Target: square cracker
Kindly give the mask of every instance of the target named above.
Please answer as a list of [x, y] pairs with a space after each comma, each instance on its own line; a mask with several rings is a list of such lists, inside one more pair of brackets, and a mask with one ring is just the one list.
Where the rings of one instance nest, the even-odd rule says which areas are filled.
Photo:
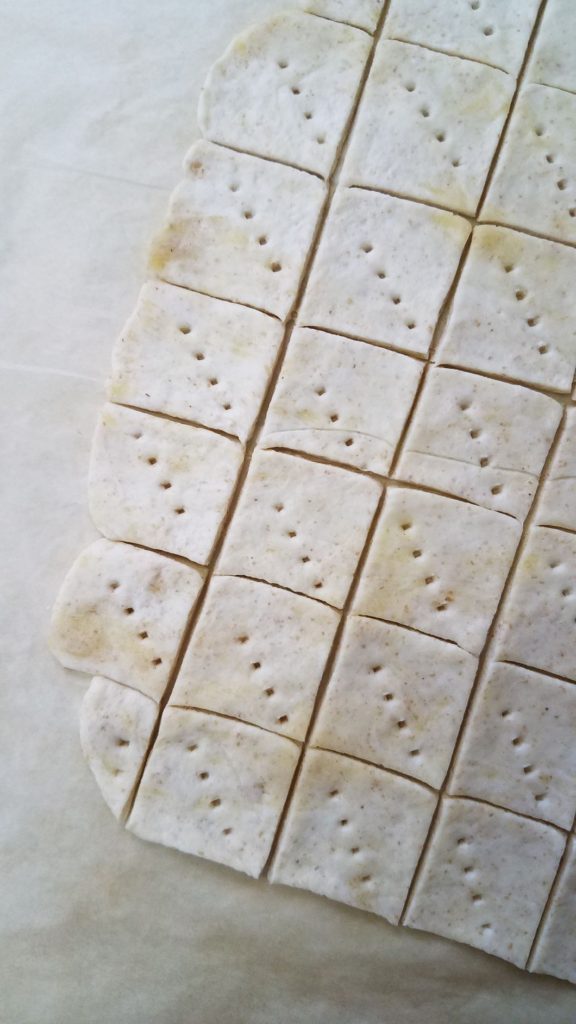
[[243, 723], [197, 711], [168, 707], [164, 713], [158, 737], [147, 764], [127, 827], [141, 838], [162, 844], [225, 864], [255, 877], [262, 871], [271, 847], [299, 754], [299, 746], [291, 740]]
[[343, 182], [393, 192], [470, 214], [476, 210], [514, 91], [514, 80], [503, 72], [483, 65], [399, 42], [384, 40], [379, 45], [362, 101], [343, 169]]
[[89, 481], [89, 498], [91, 515], [98, 528], [109, 538], [128, 541], [182, 556], [199, 563], [207, 563], [227, 507], [243, 457], [242, 448], [236, 441], [197, 427], [168, 420], [108, 403], [101, 413], [93, 445]]
[[339, 653], [312, 737], [314, 745], [349, 754], [414, 777], [434, 787], [440, 787], [447, 770], [477, 666], [477, 660], [454, 645], [386, 623], [354, 616], [347, 623]]
[[221, 298], [252, 305], [281, 318], [286, 317], [292, 307], [326, 193], [324, 184], [316, 177], [290, 167], [226, 149], [205, 141], [199, 141], [193, 145], [186, 158], [187, 174], [172, 196], [167, 223], [155, 242], [150, 257], [150, 271], [161, 279]]
[[567, 408], [564, 430], [543, 489], [536, 515], [537, 522], [542, 525], [563, 528], [576, 531], [576, 408]]
[[131, 686], [156, 700], [162, 696], [190, 613], [202, 584], [202, 578], [196, 570], [157, 553], [106, 540], [98, 540], [83, 551], [68, 572], [54, 606], [50, 636], [51, 650], [66, 667], [89, 673], [102, 675]]
[[283, 334], [283, 327], [276, 319], [235, 303], [229, 303], [160, 282], [148, 282], [142, 288], [135, 311], [128, 321], [114, 349], [112, 374], [108, 386], [108, 396], [113, 401], [163, 413], [237, 436], [243, 441], [247, 439], [257, 417]]
[[527, 85], [522, 90], [516, 105], [491, 185], [481, 211], [482, 221], [494, 221], [534, 231], [560, 241], [576, 243], [576, 194], [573, 172], [576, 161], [576, 95], [538, 85]]
[[538, 526], [530, 532], [526, 546], [518, 563], [514, 579], [500, 620], [498, 657], [576, 680], [576, 646], [574, 642], [576, 609], [576, 535]]
[[385, 24], [385, 36], [430, 47], [464, 58], [469, 58], [515, 74], [519, 71], [539, 5], [539, 0], [487, 0], [444, 0], [440, 3], [436, 0], [392, 0]]
[[401, 479], [451, 493], [487, 508], [505, 512], [522, 520], [528, 512], [538, 485], [539, 476], [562, 415], [562, 406], [553, 399], [526, 388], [453, 369], [431, 369], [403, 448], [396, 475]]
[[554, 895], [546, 916], [543, 927], [536, 944], [530, 966], [531, 970], [548, 974], [576, 983], [576, 933], [574, 929], [574, 921], [576, 917], [576, 842], [572, 836], [568, 844], [568, 854]]
[[263, 430], [262, 447], [275, 447], [299, 450], [382, 474], [387, 473], [413, 401], [422, 370], [422, 364], [414, 359], [376, 346], [309, 329], [297, 329], [292, 337]]
[[201, 93], [198, 116], [202, 134], [211, 141], [299, 167], [326, 177], [332, 168], [370, 50], [370, 40], [365, 33], [346, 25], [335, 23], [290, 10], [256, 24], [235, 38], [221, 58], [212, 66]]
[[212, 581], [171, 698], [171, 704], [193, 706], [225, 714], [300, 740], [304, 739], [317, 692], [339, 619], [338, 613], [319, 602], [259, 582], [233, 577], [216, 577]]
[[546, 820], [565, 828], [571, 828], [576, 810], [576, 748], [573, 741], [576, 730], [576, 686], [513, 665], [493, 664], [476, 697], [459, 753], [453, 778], [449, 786], [450, 792], [483, 799], [529, 816]]
[[442, 803], [434, 834], [415, 888], [405, 921], [409, 926], [430, 931], [476, 947], [524, 967], [563, 849], [565, 836], [554, 827], [470, 800], [446, 798]]
[[351, 24], [371, 32], [376, 28], [379, 16], [384, 4], [384, 0], [300, 0], [300, 6], [309, 12], [322, 17]]
[[452, 499], [418, 491], [389, 487], [354, 603], [354, 611], [409, 626], [441, 638], [452, 640], [471, 653], [480, 654], [520, 537], [520, 525], [509, 517]]
[[576, 252], [562, 244], [539, 239], [509, 229], [481, 224], [474, 229], [471, 246], [454, 299], [454, 304], [438, 354], [440, 362], [471, 368], [565, 392], [570, 391], [576, 367], [576, 326], [573, 315], [573, 282], [576, 275]]
[[576, 37], [576, 6], [572, 0], [549, 0], [546, 6], [534, 48], [533, 55], [528, 70], [528, 77], [530, 81], [565, 89], [576, 93], [576, 65], [574, 59], [574, 41]]
[[231, 523], [217, 569], [218, 575], [246, 575], [285, 587], [340, 607], [344, 604], [381, 491], [380, 486], [374, 481], [339, 468], [309, 462], [297, 457], [273, 452], [257, 452], [253, 458], [242, 495]]
[[355, 189], [342, 189], [336, 194], [324, 229], [299, 318], [301, 325], [323, 328], [416, 353], [427, 354], [440, 311], [457, 269], [463, 248], [470, 232], [469, 223], [456, 215], [393, 197]]
[[380, 915], [394, 923], [398, 922], [436, 804], [436, 797], [429, 789], [383, 770], [331, 752], [308, 750], [271, 873], [271, 881], [303, 888]]
[[158, 709], [156, 702], [131, 688], [102, 677], [95, 677], [86, 691], [80, 710], [80, 736], [83, 753], [96, 780], [104, 799], [116, 817], [120, 818], [137, 779], [157, 717]]

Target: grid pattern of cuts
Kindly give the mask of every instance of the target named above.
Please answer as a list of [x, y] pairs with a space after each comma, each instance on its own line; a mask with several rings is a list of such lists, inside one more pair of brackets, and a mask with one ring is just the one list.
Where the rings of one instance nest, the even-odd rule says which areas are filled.
[[64, 583], [54, 611], [51, 646], [65, 664], [94, 675], [82, 709], [82, 747], [112, 812], [139, 836], [284, 884], [299, 886], [410, 926], [433, 931], [525, 966], [576, 980], [574, 909], [576, 779], [576, 423], [572, 392], [576, 361], [576, 212], [574, 72], [563, 49], [554, 64], [551, 48], [567, 12], [566, 2], [469, 0], [464, 14], [417, 0], [324, 0], [256, 26], [233, 43], [209, 75], [200, 107], [204, 138], [193, 147], [151, 256], [151, 276], [115, 349], [108, 398], [96, 433], [89, 482], [91, 512], [104, 537], [81, 554]]

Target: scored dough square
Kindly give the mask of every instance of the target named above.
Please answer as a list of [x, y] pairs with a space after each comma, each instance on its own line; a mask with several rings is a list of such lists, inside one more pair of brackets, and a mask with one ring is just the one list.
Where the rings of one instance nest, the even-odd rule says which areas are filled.
[[285, 587], [342, 607], [352, 580], [381, 491], [380, 486], [374, 481], [342, 469], [309, 462], [297, 457], [273, 452], [257, 452], [253, 458], [244, 489], [227, 534], [217, 570], [219, 575], [245, 575]]
[[542, 527], [532, 529], [518, 565], [499, 625], [499, 638], [498, 657], [576, 680], [576, 645], [574, 641], [576, 612], [576, 535]]
[[97, 674], [126, 683], [158, 701], [164, 692], [186, 623], [202, 584], [202, 578], [196, 570], [157, 553], [106, 540], [98, 540], [83, 551], [68, 572], [54, 606], [50, 636], [52, 651], [66, 667]]
[[193, 706], [229, 715], [299, 740], [304, 740], [317, 692], [339, 619], [335, 611], [316, 601], [254, 581], [230, 577], [218, 577], [213, 579], [171, 698], [171, 704]]
[[[343, 170], [343, 182], [348, 185], [359, 185], [393, 192], [470, 214], [476, 210], [514, 91], [514, 80], [503, 72], [484, 65], [398, 42], [384, 40], [379, 45], [354, 128]], [[460, 21], [458, 14], [451, 21]], [[473, 108], [475, 117], [468, 116]]]
[[303, 888], [380, 915], [394, 923], [398, 922], [436, 804], [436, 797], [429, 789], [378, 768], [355, 761], [337, 754], [318, 750], [309, 750], [305, 756], [302, 773], [296, 788], [271, 873], [271, 881]]
[[524, 967], [563, 849], [565, 836], [555, 828], [475, 801], [457, 798], [445, 798], [442, 803], [434, 834], [405, 919], [407, 925], [439, 934], [484, 950]]
[[412, 352], [427, 354], [438, 316], [457, 269], [462, 251], [470, 231], [469, 222], [455, 215], [401, 199], [361, 190], [339, 190], [334, 200], [324, 229], [299, 318], [301, 325], [330, 329]]
[[528, 70], [528, 77], [530, 81], [565, 89], [572, 92], [576, 92], [576, 65], [574, 59], [574, 41], [576, 37], [576, 6], [572, 0], [548, 0], [535, 44], [532, 58]]
[[234, 435], [246, 441], [256, 419], [282, 338], [283, 328], [278, 321], [259, 312], [233, 303], [228, 303], [161, 282], [148, 282], [142, 288], [135, 311], [128, 321], [114, 350], [112, 374], [108, 386], [108, 396], [112, 401], [160, 412]]
[[260, 875], [268, 856], [299, 754], [299, 746], [293, 741], [246, 724], [192, 710], [168, 708], [164, 712], [159, 734], [143, 775], [142, 781], [127, 827], [142, 838], [225, 864], [254, 876]]
[[297, 329], [292, 337], [263, 431], [262, 447], [275, 447], [299, 450], [382, 474], [387, 474], [413, 400], [422, 371], [422, 364], [407, 356], [371, 345], [310, 329]]
[[415, 777], [435, 787], [440, 787], [447, 770], [477, 666], [475, 658], [451, 644], [385, 623], [354, 616], [347, 623], [339, 653], [312, 738], [315, 745], [359, 757]]
[[481, 0], [469, 0], [465, 4], [458, 0], [450, 0], [439, 3], [435, 0], [392, 0], [384, 28], [386, 36], [444, 51], [460, 57], [473, 59], [515, 74], [519, 71], [539, 5], [539, 0]]
[[201, 428], [175, 422], [108, 403], [102, 411], [93, 444], [89, 483], [90, 512], [96, 525], [108, 538], [128, 541], [182, 556], [199, 563], [207, 562], [227, 507], [243, 457], [241, 446], [235, 441]]
[[576, 809], [576, 748], [573, 741], [576, 730], [576, 686], [511, 665], [497, 664], [492, 666], [476, 698], [459, 753], [453, 779], [449, 787], [451, 793], [474, 797], [568, 828], [572, 826]]
[[154, 244], [150, 258], [150, 269], [158, 277], [171, 283], [254, 306], [282, 318], [288, 314], [294, 301], [325, 196], [325, 186], [318, 178], [293, 168], [229, 150], [205, 141], [198, 141], [186, 157], [187, 175], [173, 194], [166, 225]]
[[354, 603], [354, 611], [414, 627], [423, 632], [454, 641], [470, 653], [480, 653], [497, 606], [520, 536], [520, 525], [509, 517], [452, 499], [407, 489], [388, 488], [383, 511], [378, 523]]
[[384, 4], [384, 0], [300, 0], [300, 5], [304, 10], [322, 17], [351, 24], [371, 32], [376, 28], [379, 16]]
[[536, 516], [538, 524], [576, 530], [576, 408], [567, 408], [566, 419], [563, 433], [552, 463], [549, 474], [544, 485]]
[[509, 229], [482, 224], [474, 229], [471, 246], [454, 299], [454, 304], [438, 354], [438, 362], [458, 365], [566, 392], [571, 390], [576, 364], [576, 326], [573, 315], [573, 282], [576, 275], [576, 252], [564, 245], [531, 237]]
[[158, 713], [158, 707], [155, 701], [131, 688], [102, 677], [95, 677], [90, 683], [83, 700], [80, 712], [80, 734], [82, 750], [107, 804], [118, 819], [122, 814], [139, 774]]
[[576, 917], [576, 844], [572, 836], [568, 844], [568, 855], [559, 879], [559, 883], [546, 916], [544, 924], [536, 945], [530, 967], [531, 970], [548, 974], [576, 983], [576, 933], [574, 929], [574, 921]]
[[326, 177], [331, 170], [355, 97], [370, 49], [370, 38], [355, 28], [292, 11], [283, 13], [253, 26], [235, 38], [221, 58], [212, 66], [202, 90], [198, 112], [199, 126], [204, 137], [218, 143], [299, 167]]
[[573, 169], [576, 163], [576, 95], [538, 85], [527, 85], [522, 91], [516, 105], [491, 185], [481, 211], [481, 220], [496, 221], [540, 233], [561, 241], [576, 242], [576, 192], [574, 184]]
[[465, 498], [486, 508], [508, 513], [521, 519], [527, 514], [539, 482], [539, 476], [561, 418], [562, 406], [553, 399], [522, 387], [452, 369], [432, 369], [428, 379], [406, 440], [396, 473], [399, 479], [424, 485]]

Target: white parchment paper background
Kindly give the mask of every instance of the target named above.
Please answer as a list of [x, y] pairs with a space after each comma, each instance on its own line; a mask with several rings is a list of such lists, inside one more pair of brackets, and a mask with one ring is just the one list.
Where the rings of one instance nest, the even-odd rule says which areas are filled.
[[2, 469], [0, 511], [2, 614], [0, 764], [0, 1021], [4, 1024], [471, 1024], [570, 1024], [576, 1020], [576, 990], [553, 980], [529, 976], [472, 950], [413, 932], [397, 930], [374, 918], [304, 893], [257, 883], [208, 863], [138, 841], [115, 824], [83, 762], [77, 736], [77, 710], [86, 680], [58, 667], [45, 648], [46, 625], [55, 590], [76, 552], [94, 536], [84, 505], [89, 444], [113, 342], [133, 304], [143, 276], [147, 241], [159, 223], [186, 148], [196, 135], [195, 102], [206, 70], [239, 28], [283, 6], [281, 0], [0, 0], [3, 148], [1, 171], [0, 358]]

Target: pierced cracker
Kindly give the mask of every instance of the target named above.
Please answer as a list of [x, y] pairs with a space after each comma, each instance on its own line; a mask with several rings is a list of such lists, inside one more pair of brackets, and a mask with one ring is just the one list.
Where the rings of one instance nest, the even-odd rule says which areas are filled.
[[384, 5], [384, 0], [300, 0], [300, 6], [309, 12], [325, 18], [350, 24], [364, 29], [371, 33], [376, 28], [379, 16]]
[[509, 517], [452, 499], [407, 489], [389, 488], [354, 603], [355, 612], [404, 624], [435, 636], [454, 641], [471, 653], [480, 654], [520, 537], [520, 525]]
[[573, 169], [576, 163], [576, 95], [538, 85], [527, 85], [523, 89], [517, 102], [489, 191], [481, 211], [481, 220], [495, 221], [540, 233], [561, 241], [576, 242], [576, 191]]
[[[476, 210], [514, 91], [514, 79], [494, 68], [399, 42], [384, 40], [379, 45], [357, 118], [343, 170], [343, 182], [348, 185], [360, 185], [393, 192], [470, 214]], [[450, 21], [460, 22], [458, 15]]]
[[481, 224], [474, 229], [471, 248], [454, 298], [454, 304], [438, 354], [439, 362], [466, 367], [566, 392], [570, 391], [576, 365], [576, 326], [573, 315], [573, 282], [576, 275], [576, 252], [564, 245], [539, 239], [504, 228]]
[[301, 325], [330, 329], [412, 352], [427, 354], [439, 313], [456, 271], [470, 228], [468, 222], [458, 216], [401, 199], [365, 191], [342, 189], [335, 197], [324, 230], [299, 318]]
[[299, 740], [304, 739], [325, 664], [338, 623], [338, 613], [322, 604], [263, 583], [232, 577], [220, 577], [213, 579], [171, 698], [171, 704], [193, 706], [229, 715]]
[[576, 92], [576, 67], [574, 59], [574, 41], [576, 37], [576, 7], [572, 0], [549, 0], [545, 8], [543, 17], [535, 43], [533, 54], [528, 70], [528, 77], [531, 81]]
[[574, 642], [576, 610], [576, 535], [540, 527], [530, 531], [527, 543], [517, 567], [513, 583], [500, 620], [498, 657], [513, 661], [576, 680], [576, 646]]
[[293, 741], [243, 723], [193, 710], [167, 708], [163, 716], [159, 734], [143, 775], [142, 781], [127, 827], [139, 837], [225, 864], [255, 877], [261, 872], [268, 856], [299, 754], [299, 747]]
[[50, 639], [52, 651], [66, 667], [105, 676], [136, 688], [157, 701], [164, 692], [186, 623], [202, 583], [201, 575], [194, 569], [157, 553], [106, 540], [98, 540], [83, 551], [69, 571], [60, 590], [53, 612]]
[[549, 974], [576, 983], [576, 936], [574, 928], [574, 922], [576, 914], [576, 844], [573, 836], [568, 843], [568, 855], [560, 876], [559, 883], [547, 913], [541, 933], [536, 943], [530, 969], [534, 971]]
[[563, 849], [565, 836], [554, 827], [470, 800], [445, 798], [442, 803], [435, 831], [404, 922], [409, 926], [430, 931], [476, 947], [524, 967]]
[[385, 771], [336, 754], [318, 750], [308, 750], [297, 785], [271, 874], [272, 881], [307, 889], [328, 897], [381, 915], [393, 923], [398, 922], [409, 887], [436, 804], [436, 796], [425, 787]]
[[537, 522], [542, 525], [565, 528], [576, 531], [576, 408], [567, 408], [566, 419], [563, 433], [550, 468], [550, 473], [545, 482], [536, 515]]
[[312, 738], [314, 745], [353, 755], [412, 776], [439, 788], [447, 770], [477, 666], [476, 659], [451, 644], [385, 623], [353, 616], [346, 625], [341, 647]]
[[135, 311], [128, 321], [114, 350], [112, 375], [108, 387], [108, 396], [113, 401], [163, 413], [237, 436], [244, 441], [252, 431], [282, 337], [282, 325], [272, 318], [236, 303], [228, 303], [161, 282], [148, 282], [142, 288]]
[[215, 142], [299, 167], [326, 177], [331, 169], [351, 110], [370, 49], [370, 39], [357, 29], [296, 12], [285, 12], [251, 27], [234, 40], [220, 59], [212, 67], [202, 90], [199, 108], [199, 124], [204, 136]]
[[450, 792], [483, 799], [529, 816], [546, 820], [565, 828], [571, 827], [576, 811], [576, 751], [573, 741], [576, 730], [576, 686], [511, 665], [494, 664], [478, 693], [459, 753], [454, 776], [450, 786]]
[[173, 194], [166, 226], [156, 240], [150, 258], [150, 268], [154, 275], [171, 283], [257, 307], [282, 318], [288, 314], [294, 301], [325, 195], [325, 186], [317, 177], [293, 168], [229, 150], [205, 141], [199, 141], [193, 145], [186, 158], [187, 175]]
[[383, 474], [387, 473], [413, 400], [422, 370], [422, 364], [406, 356], [371, 345], [310, 329], [298, 329], [292, 337], [263, 431], [262, 446], [299, 450]]
[[227, 507], [243, 457], [241, 446], [233, 440], [203, 429], [153, 416], [108, 403], [102, 410], [93, 445], [89, 483], [90, 512], [96, 525], [108, 538], [129, 541], [182, 556], [199, 563], [207, 563]]
[[401, 479], [451, 493], [487, 508], [505, 512], [522, 520], [530, 508], [547, 454], [561, 419], [562, 406], [553, 399], [519, 386], [452, 369], [433, 369], [429, 376], [405, 443], [396, 474]]
[[519, 72], [539, 5], [539, 0], [482, 0], [450, 0], [440, 3], [429, 0], [392, 0], [384, 28], [386, 36], [440, 50], [461, 57], [476, 60], [514, 74]]
[[240, 500], [229, 528], [217, 571], [221, 575], [244, 575], [267, 581], [341, 607], [344, 603], [380, 494], [380, 486], [372, 480], [339, 468], [309, 462], [297, 457], [273, 452], [258, 452], [254, 456]]
[[116, 818], [120, 818], [137, 779], [158, 712], [157, 703], [131, 688], [101, 677], [94, 677], [86, 693], [80, 710], [80, 734], [82, 750], [104, 798]]

